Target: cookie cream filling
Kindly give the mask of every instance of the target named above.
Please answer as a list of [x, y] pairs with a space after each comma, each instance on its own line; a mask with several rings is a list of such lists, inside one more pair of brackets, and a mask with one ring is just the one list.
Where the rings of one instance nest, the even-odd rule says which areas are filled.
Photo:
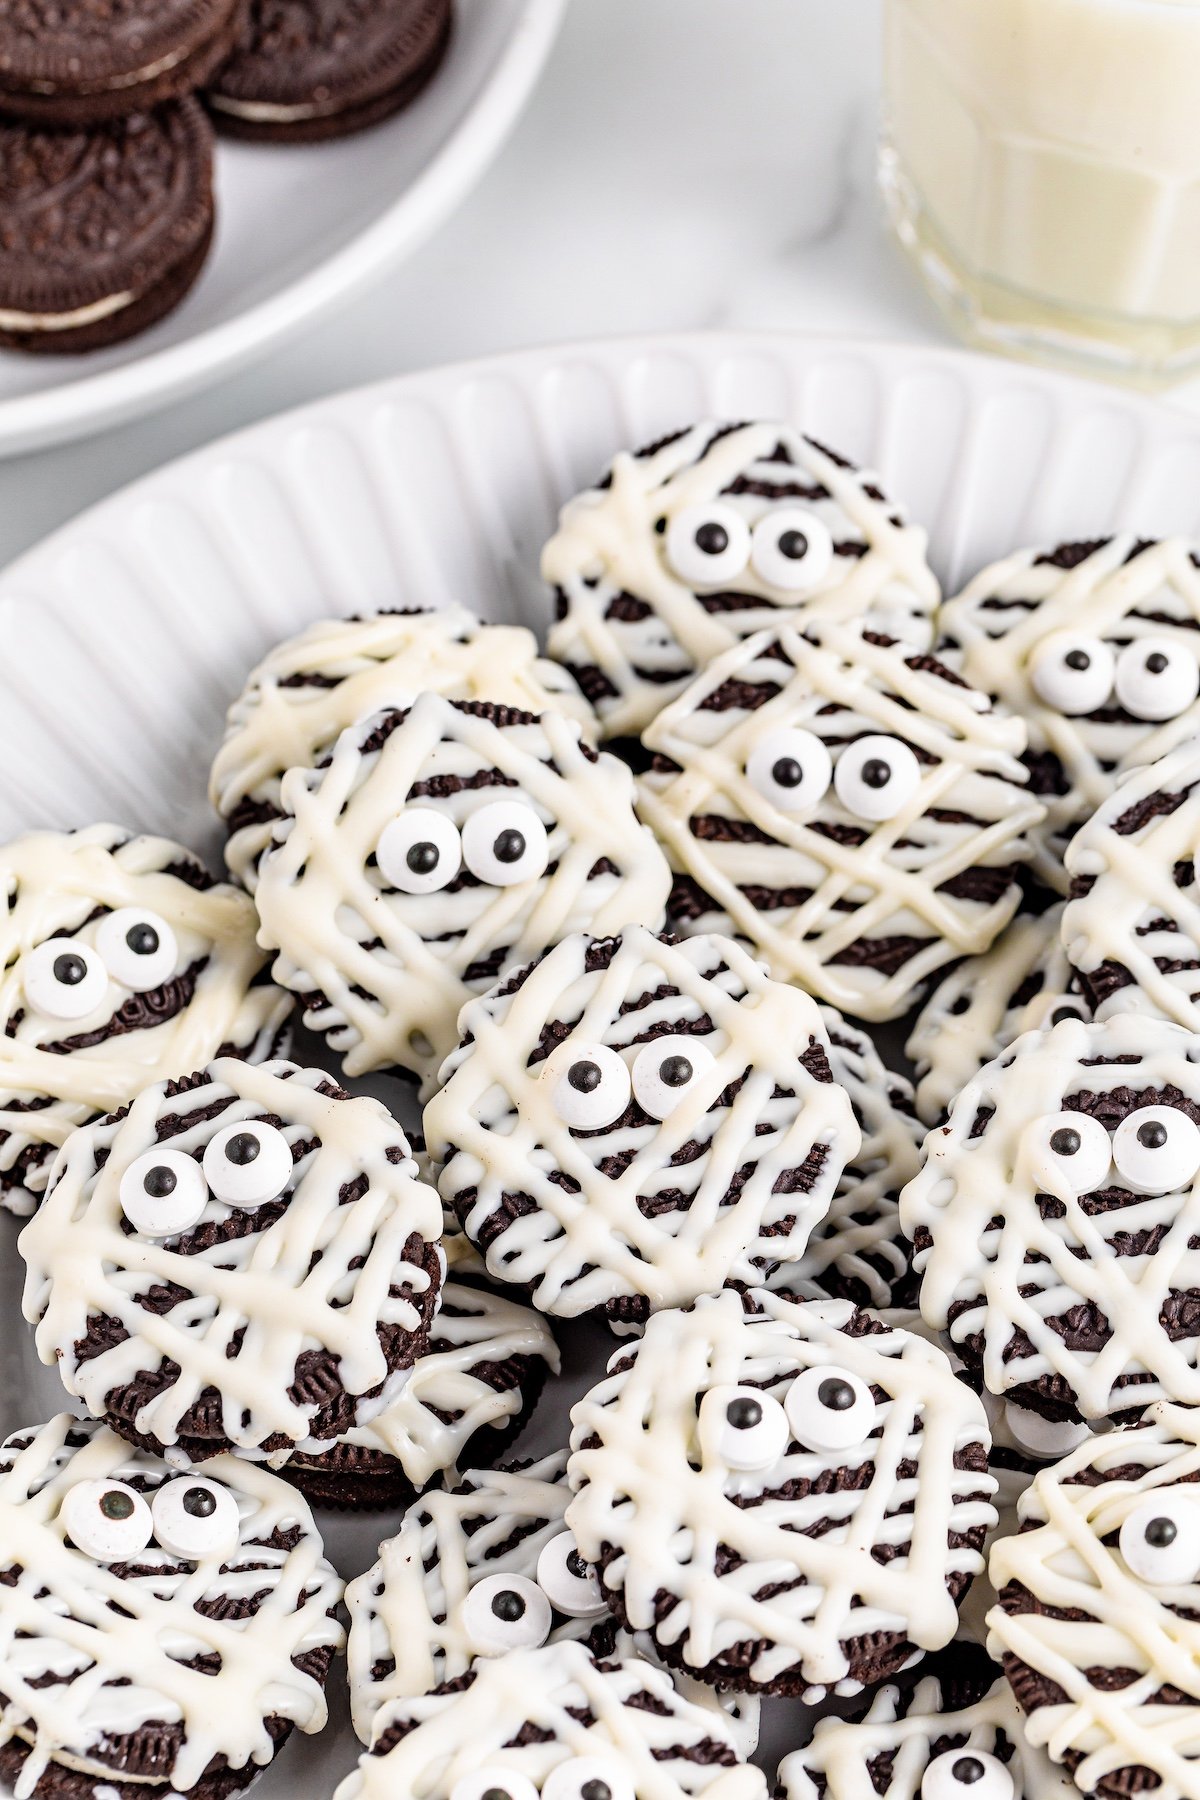
[[118, 313], [133, 303], [136, 297], [134, 291], [125, 291], [78, 308], [62, 312], [42, 313], [0, 308], [0, 330], [49, 332], [64, 331], [97, 322]]
[[256, 122], [292, 123], [316, 117], [332, 115], [343, 109], [339, 107], [321, 107], [313, 104], [287, 105], [278, 103], [238, 101], [213, 92], [205, 96], [210, 107], [232, 116]]

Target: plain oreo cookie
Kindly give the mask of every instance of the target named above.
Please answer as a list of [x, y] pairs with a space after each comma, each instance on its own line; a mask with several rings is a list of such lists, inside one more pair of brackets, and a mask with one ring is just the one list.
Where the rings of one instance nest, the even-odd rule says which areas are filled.
[[196, 280], [210, 247], [214, 222], [211, 128], [199, 103], [190, 99], [84, 131], [66, 132], [16, 124], [0, 125], [0, 190], [6, 197], [0, 217], [0, 347], [40, 352], [85, 352], [127, 339], [163, 317], [180, 302]]
[[119, 118], [189, 94], [205, 82], [230, 54], [243, 18], [245, 0], [76, 0], [68, 7], [51, 0], [10, 0], [0, 11], [0, 111], [25, 122], [77, 128]]
[[267, 141], [312, 142], [347, 135], [383, 121], [412, 101], [436, 72], [448, 46], [453, 16], [449, 0], [251, 0], [250, 16], [237, 47], [211, 87], [207, 98], [222, 130], [239, 137]]

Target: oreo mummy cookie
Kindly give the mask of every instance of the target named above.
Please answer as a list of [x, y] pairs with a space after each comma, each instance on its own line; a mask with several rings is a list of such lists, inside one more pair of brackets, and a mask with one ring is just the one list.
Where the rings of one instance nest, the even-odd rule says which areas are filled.
[[919, 1118], [929, 1127], [938, 1124], [969, 1079], [1026, 1031], [1042, 1029], [1069, 1017], [1090, 1017], [1090, 1007], [1080, 992], [1061, 940], [1062, 902], [1039, 914], [1024, 914], [1013, 920], [987, 953], [962, 960], [945, 975], [924, 1003], [904, 1049], [917, 1074], [916, 1107]]
[[473, 1281], [449, 1277], [444, 1284], [426, 1349], [411, 1367], [401, 1370], [361, 1412], [359, 1421], [324, 1450], [293, 1454], [283, 1473], [313, 1500], [350, 1508], [405, 1504], [439, 1477], [453, 1476], [465, 1457], [482, 1462], [501, 1455], [531, 1415], [549, 1374], [560, 1372], [559, 1350], [547, 1324], [535, 1313]]
[[1051, 1420], [1121, 1418], [1161, 1397], [1200, 1404], [1200, 1069], [1194, 1037], [1158, 1020], [1122, 1015], [1098, 1025], [1069, 1019], [1048, 1031], [1028, 1032], [965, 1086], [944, 1125], [928, 1135], [925, 1165], [901, 1195], [901, 1223], [915, 1243], [922, 1313], [933, 1328], [949, 1331], [964, 1360], [980, 1371], [987, 1389]]
[[602, 1800], [679, 1800], [695, 1795], [710, 1800], [767, 1800], [763, 1773], [742, 1761], [729, 1726], [715, 1709], [698, 1707], [678, 1694], [666, 1672], [640, 1659], [598, 1663], [580, 1641], [566, 1641], [476, 1661], [465, 1675], [422, 1697], [394, 1703], [379, 1719], [373, 1744], [335, 1794], [335, 1800], [393, 1800], [394, 1795], [418, 1795], [424, 1800]]
[[533, 632], [518, 626], [485, 624], [463, 607], [436, 610], [387, 611], [363, 617], [322, 620], [276, 646], [254, 667], [228, 713], [223, 740], [212, 765], [209, 800], [230, 831], [224, 854], [231, 873], [253, 892], [259, 860], [270, 844], [273, 824], [281, 817], [280, 784], [289, 767], [315, 768], [330, 751], [342, 730], [385, 706], [408, 706], [420, 691], [433, 691], [454, 699], [483, 700], [536, 713], [554, 709], [578, 720], [585, 734], [595, 732], [595, 716], [564, 669], [539, 655]]
[[1071, 1788], [1043, 1751], [1027, 1742], [1019, 1710], [1000, 1670], [971, 1645], [957, 1644], [923, 1663], [919, 1677], [879, 1688], [863, 1715], [848, 1720], [829, 1715], [817, 1721], [808, 1745], [782, 1759], [774, 1800], [1067, 1800]]
[[[582, 1563], [563, 1516], [570, 1498], [564, 1450], [537, 1461], [488, 1472], [470, 1471], [456, 1489], [432, 1491], [410, 1508], [396, 1537], [381, 1545], [379, 1561], [346, 1590], [351, 1622], [348, 1652], [352, 1715], [359, 1738], [370, 1744], [376, 1719], [391, 1702], [416, 1696], [464, 1675], [477, 1659], [579, 1638], [602, 1661], [645, 1654], [648, 1646], [618, 1629], [592, 1571]], [[757, 1745], [759, 1708], [753, 1696], [724, 1696], [682, 1679], [678, 1690], [698, 1706], [722, 1706], [741, 1752], [748, 1757]]]
[[1067, 853], [1072, 896], [1063, 915], [1062, 934], [1066, 951], [1086, 995], [1101, 1019], [1129, 1010], [1171, 1020], [1194, 1032], [1200, 1029], [1200, 907], [1195, 899], [1197, 854], [1200, 850], [1200, 743], [1193, 739], [1149, 766], [1132, 772], [1078, 832]]
[[568, 502], [542, 556], [542, 574], [557, 592], [557, 619], [548, 636], [549, 653], [567, 666], [594, 705], [608, 736], [639, 734], [698, 670], [735, 643], [774, 623], [781, 611], [867, 623], [921, 650], [929, 648], [940, 591], [926, 560], [926, 533], [905, 521], [872, 477], [788, 425], [766, 423], [726, 426], [706, 421], [635, 454], [619, 453], [600, 483]]
[[1200, 569], [1196, 547], [1181, 537], [1147, 542], [1128, 533], [1092, 542], [1063, 544], [1050, 552], [1024, 549], [982, 571], [938, 616], [945, 653], [971, 682], [1028, 723], [1031, 786], [1047, 807], [1045, 822], [1035, 834], [1034, 872], [1048, 888], [1065, 895], [1064, 852], [1072, 833], [1111, 794], [1114, 784], [1131, 768], [1153, 761], [1200, 730]]
[[172, 1795], [181, 1790], [211, 1800], [244, 1788], [274, 1756], [294, 1727], [312, 1734], [326, 1725], [325, 1677], [344, 1633], [334, 1616], [343, 1591], [304, 1502], [267, 1471], [225, 1456], [209, 1464], [203, 1478], [181, 1476], [98, 1425], [63, 1414], [43, 1426], [12, 1434], [0, 1450], [0, 1774], [20, 1800], [36, 1795]]
[[644, 742], [655, 758], [639, 785], [639, 808], [669, 854], [676, 877], [668, 909], [672, 924], [685, 933], [720, 929], [748, 940], [776, 978], [793, 982], [850, 1014], [874, 1021], [901, 1016], [945, 963], [986, 950], [1016, 911], [1029, 828], [1041, 818], [1041, 807], [1024, 789], [1024, 725], [993, 713], [986, 700], [928, 655], [912, 655], [890, 640], [819, 620], [755, 637], [715, 661], [649, 726]]
[[292, 1001], [266, 979], [265, 957], [255, 944], [256, 916], [244, 894], [215, 881], [191, 853], [168, 839], [133, 835], [110, 824], [78, 831], [29, 833], [0, 848], [0, 1198], [6, 1209], [25, 1215], [37, 1206], [54, 1154], [72, 1129], [125, 1103], [142, 1085], [224, 1053], [262, 1060], [284, 1048]]
[[980, 1550], [995, 1519], [984, 1408], [936, 1346], [835, 1300], [799, 1304], [756, 1290], [751, 1314], [733, 1292], [698, 1301], [689, 1311], [654, 1315], [639, 1342], [613, 1356], [608, 1373], [575, 1408], [568, 1475], [576, 1496], [565, 1515], [584, 1557], [597, 1565], [611, 1606], [627, 1629], [646, 1631], [662, 1661], [699, 1679], [740, 1691], [797, 1695], [812, 1700], [889, 1677], [921, 1652], [949, 1643], [957, 1627], [957, 1605], [983, 1564]]
[[1021, 1531], [995, 1541], [989, 1571], [1000, 1602], [988, 1615], [989, 1649], [1002, 1663], [1022, 1711], [1026, 1737], [1071, 1771], [1076, 1791], [1115, 1800], [1152, 1790], [1159, 1800], [1190, 1800], [1197, 1790], [1200, 1742], [1195, 1725], [1200, 1695], [1200, 1417], [1191, 1409], [1160, 1403], [1150, 1409], [1142, 1426], [1097, 1437], [1036, 1478], [1019, 1504]]
[[540, 1310], [565, 1317], [600, 1311], [619, 1327], [726, 1285], [751, 1285], [780, 1260], [799, 1255], [860, 1141], [848, 1098], [831, 1075], [820, 1014], [810, 998], [769, 978], [737, 944], [713, 936], [677, 944], [635, 926], [616, 939], [570, 936], [462, 1014], [463, 1044], [444, 1064], [441, 1089], [424, 1111], [430, 1153], [442, 1167], [439, 1186], [493, 1277], [528, 1289]]
[[255, 1067], [225, 1058], [194, 1077], [145, 1088], [124, 1111], [72, 1134], [55, 1165], [44, 1203], [17, 1242], [26, 1264], [24, 1307], [43, 1361], [56, 1364], [68, 1390], [129, 1440], [199, 1461], [229, 1447], [250, 1455], [319, 1447], [357, 1422], [367, 1401], [422, 1351], [442, 1280], [441, 1211], [435, 1191], [419, 1181], [402, 1131], [378, 1100], [349, 1096], [321, 1071], [280, 1062]]
[[282, 783], [283, 817], [259, 873], [260, 943], [276, 951], [275, 978], [301, 997], [306, 1025], [324, 1034], [352, 1076], [395, 1066], [431, 1079], [457, 1039], [456, 1020], [465, 1001], [567, 934], [586, 927], [600, 934], [634, 923], [660, 927], [670, 878], [662, 852], [634, 813], [632, 776], [623, 764], [582, 742], [577, 724], [551, 711], [540, 715], [424, 693], [406, 710], [385, 710], [347, 729], [321, 770], [292, 769]]

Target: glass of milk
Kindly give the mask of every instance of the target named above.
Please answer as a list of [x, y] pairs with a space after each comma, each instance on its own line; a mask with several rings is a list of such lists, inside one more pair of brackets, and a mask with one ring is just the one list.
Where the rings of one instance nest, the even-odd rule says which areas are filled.
[[1200, 370], [1200, 0], [885, 0], [885, 118], [880, 177], [894, 227], [942, 309], [973, 342], [1147, 385], [1162, 385]]

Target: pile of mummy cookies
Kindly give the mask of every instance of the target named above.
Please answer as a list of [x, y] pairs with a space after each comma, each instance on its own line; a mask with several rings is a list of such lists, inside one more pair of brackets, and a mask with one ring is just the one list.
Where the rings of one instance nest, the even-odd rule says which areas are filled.
[[[777, 1800], [1197, 1799], [1200, 1777], [1200, 548], [1119, 536], [1014, 554], [944, 601], [924, 539], [871, 475], [787, 425], [698, 425], [614, 462], [564, 509], [541, 563], [555, 605], [546, 643], [453, 606], [323, 621], [268, 652], [231, 706], [209, 789], [226, 837], [224, 880], [179, 844], [108, 825], [32, 833], [0, 850], [0, 1197], [18, 1222], [26, 1320], [66, 1390], [63, 1412], [0, 1446], [0, 1777], [20, 1800], [226, 1800], [327, 1715], [326, 1684], [344, 1647], [361, 1758], [336, 1800], [764, 1800], [771, 1787], [754, 1758], [764, 1697], [788, 1724]], [[569, 1417], [554, 1418], [559, 1327], [587, 1317], [612, 1350]], [[318, 1526], [326, 1508], [376, 1517], [379, 1560], [344, 1589]], [[513, 1449], [543, 1395], [540, 1458]]]

